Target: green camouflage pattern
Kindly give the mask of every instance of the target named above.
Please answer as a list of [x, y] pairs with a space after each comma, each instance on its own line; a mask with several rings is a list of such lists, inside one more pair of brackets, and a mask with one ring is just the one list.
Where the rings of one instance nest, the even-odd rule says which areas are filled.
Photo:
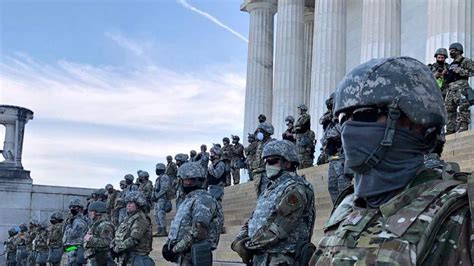
[[148, 254], [152, 249], [152, 234], [151, 221], [142, 210], [138, 210], [132, 213], [128, 213], [124, 221], [120, 224], [115, 233], [115, 237], [112, 242], [111, 246], [114, 250], [116, 252], [120, 254], [120, 259], [125, 265], [128, 261], [128, 257], [129, 253], [133, 252], [144, 255]]
[[55, 224], [51, 224], [48, 228], [48, 247], [53, 248], [58, 248], [63, 246], [62, 240], [63, 236], [62, 227], [63, 227], [63, 223], [59, 223]]
[[90, 240], [84, 242], [85, 252], [85, 256], [92, 261], [97, 262], [95, 265], [104, 265], [104, 264], [110, 256], [109, 252], [109, 248], [111, 243], [114, 238], [114, 234], [115, 230], [114, 226], [107, 217], [100, 217], [93, 221], [92, 225], [89, 228], [87, 234], [91, 236]]
[[378, 209], [364, 208], [359, 199], [353, 200], [354, 196], [349, 194], [333, 212], [325, 227], [325, 234], [319, 243], [319, 247], [313, 256], [311, 265], [375, 265], [379, 264], [396, 265], [471, 265], [470, 252], [470, 240], [471, 236], [469, 230], [471, 220], [467, 203], [467, 186], [463, 181], [455, 180], [443, 180], [438, 172], [431, 170], [425, 170], [417, 176], [407, 188]]

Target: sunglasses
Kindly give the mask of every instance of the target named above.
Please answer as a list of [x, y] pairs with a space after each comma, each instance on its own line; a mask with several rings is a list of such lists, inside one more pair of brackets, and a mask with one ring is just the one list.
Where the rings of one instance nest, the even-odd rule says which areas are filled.
[[265, 160], [266, 164], [271, 165], [275, 165], [279, 163], [280, 161], [280, 159], [278, 158], [266, 158]]
[[351, 120], [351, 121], [366, 122], [375, 122], [379, 119], [380, 115], [387, 114], [387, 111], [379, 108], [377, 107], [363, 107], [355, 109], [351, 112], [344, 113], [340, 113], [338, 119], [339, 119], [339, 123], [342, 124], [346, 121]]

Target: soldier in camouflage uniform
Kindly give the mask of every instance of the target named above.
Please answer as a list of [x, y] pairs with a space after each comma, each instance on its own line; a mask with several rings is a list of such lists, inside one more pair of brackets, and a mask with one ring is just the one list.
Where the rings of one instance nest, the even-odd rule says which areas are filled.
[[142, 266], [155, 265], [148, 255], [152, 249], [152, 236], [151, 219], [142, 211], [146, 206], [146, 200], [140, 192], [135, 191], [128, 194], [125, 199], [127, 203], [127, 217], [119, 226], [115, 233], [115, 237], [111, 243], [111, 247], [113, 251], [113, 256], [118, 258], [121, 266], [144, 265]]
[[87, 198], [87, 201], [85, 210], [83, 214], [86, 215], [87, 215], [87, 211], [89, 206], [91, 203], [96, 201], [99, 200], [99, 194], [98, 196], [99, 190], [96, 190], [91, 193], [90, 197]]
[[438, 48], [435, 53], [434, 56], [436, 60], [436, 62], [428, 65], [434, 76], [437, 81], [438, 86], [441, 90], [442, 92], [443, 98], [445, 98], [447, 89], [446, 83], [444, 77], [447, 73], [449, 68], [449, 64], [445, 62], [448, 57], [448, 53], [446, 49], [444, 48]]
[[106, 204], [107, 208], [107, 213], [109, 216], [111, 221], [115, 224], [118, 220], [118, 212], [114, 212], [115, 204], [117, 199], [120, 195], [120, 191], [115, 190], [112, 184], [107, 184], [105, 187], [107, 194]]
[[195, 150], [191, 150], [189, 156], [189, 161], [191, 162], [195, 162], [196, 160], [197, 152]]
[[86, 264], [86, 260], [84, 256], [84, 249], [83, 245], [84, 241], [84, 237], [88, 229], [89, 224], [89, 220], [83, 215], [83, 205], [80, 199], [76, 198], [69, 201], [69, 208], [70, 214], [64, 223], [63, 230], [63, 241], [64, 249], [67, 254], [68, 262], [68, 266], [74, 266]]
[[84, 238], [85, 256], [89, 261], [88, 265], [93, 266], [109, 265], [114, 264], [110, 252], [110, 245], [114, 237], [114, 233], [115, 229], [113, 224], [107, 217], [107, 211], [106, 204], [100, 201], [98, 201], [91, 204], [89, 211], [89, 216], [91, 223]]
[[35, 219], [31, 219], [29, 223], [28, 230], [26, 234], [25, 242], [27, 249], [28, 252], [27, 265], [35, 265], [36, 261], [36, 253], [33, 249], [33, 241], [36, 237], [39, 225], [39, 221]]
[[145, 213], [149, 213], [152, 207], [152, 203], [151, 199], [153, 191], [153, 185], [151, 181], [149, 179], [149, 173], [146, 171], [141, 171], [139, 175], [139, 181], [140, 185], [138, 190], [142, 193], [147, 201], [147, 205], [144, 209]]
[[429, 68], [417, 60], [407, 57], [394, 57], [372, 60], [357, 67], [347, 74], [336, 89], [334, 115], [341, 118], [343, 147], [347, 167], [355, 172], [355, 182], [353, 192], [347, 189], [324, 226], [325, 235], [321, 239], [310, 265], [471, 265], [471, 217], [468, 203], [466, 177], [462, 175], [446, 180], [436, 171], [423, 168], [423, 155], [433, 147], [445, 123], [446, 112], [441, 93]]
[[296, 147], [292, 142], [285, 140], [275, 140], [267, 144], [264, 148], [262, 157], [265, 161], [266, 175], [271, 180], [268, 188], [258, 197], [256, 206], [251, 216], [232, 243], [231, 247], [242, 259], [244, 263], [256, 265], [307, 265], [313, 249], [311, 247], [311, 240], [315, 218], [314, 190], [311, 184], [303, 177], [296, 175], [296, 169], [299, 163], [299, 158]]
[[443, 173], [444, 168], [445, 164], [445, 161], [441, 159], [441, 155], [443, 151], [444, 145], [446, 141], [445, 138], [443, 131], [438, 138], [434, 147], [430, 152], [424, 155], [424, 164], [426, 168], [432, 169], [438, 171], [439, 173]]
[[126, 204], [124, 200], [126, 193], [127, 185], [125, 180], [121, 180], [119, 184], [120, 184], [121, 191], [117, 198], [116, 199], [114, 207], [114, 212], [118, 213], [118, 219], [117, 221], [113, 221], [115, 225], [116, 226], [117, 226], [125, 219], [126, 215]]
[[49, 251], [47, 243], [48, 237], [48, 225], [47, 221], [43, 221], [39, 223], [37, 234], [34, 240], [33, 241], [33, 249], [36, 254], [36, 258], [35, 262], [37, 266], [46, 266], [46, 264], [48, 256], [48, 251]]
[[[207, 171], [207, 169], [209, 162], [209, 154], [207, 151], [207, 146], [204, 144], [203, 143], [200, 147], [200, 151], [202, 151], [197, 155], [196, 160], [196, 162], [199, 162], [203, 168], [204, 169]], [[206, 175], [207, 177], [207, 173], [206, 171]]]
[[167, 163], [165, 174], [169, 176], [172, 180], [176, 180], [177, 176], [177, 173], [178, 169], [176, 163], [173, 162], [173, 157], [169, 155], [166, 157]]
[[179, 170], [179, 175], [183, 182], [183, 188], [186, 195], [172, 222], [167, 242], [163, 247], [162, 254], [165, 259], [171, 262], [175, 262], [179, 265], [212, 265], [212, 255], [211, 250], [216, 249], [218, 244], [223, 221], [218, 210], [217, 202], [206, 190], [202, 188], [205, 180], [204, 172], [201, 166], [197, 163], [185, 163]]
[[5, 257], [5, 261], [7, 266], [15, 266], [17, 265], [16, 258], [16, 251], [17, 253], [15, 242], [14, 244], [14, 239], [17, 234], [18, 233], [14, 227], [8, 230], [8, 235], [9, 235], [8, 239], [4, 242], [4, 246], [5, 252], [4, 250]]
[[48, 228], [48, 237], [47, 241], [48, 251], [48, 255], [47, 262], [49, 262], [51, 266], [59, 266], [60, 264], [63, 253], [63, 241], [62, 243], [63, 234], [62, 230], [63, 226], [63, 214], [57, 211], [51, 214], [50, 221], [51, 225]]
[[463, 57], [463, 46], [458, 43], [454, 43], [449, 46], [450, 57], [454, 60], [449, 66], [445, 79], [448, 89], [445, 102], [446, 102], [446, 106], [448, 118], [448, 122], [446, 128], [446, 134], [450, 134], [467, 130], [470, 123], [470, 99], [468, 99], [468, 91], [472, 90], [469, 85], [469, 77], [474, 76], [474, 61], [468, 58]]
[[[182, 187], [182, 180], [179, 179], [179, 175], [178, 177], [175, 184], [174, 183], [176, 194], [176, 208], [177, 210], [180, 204], [183, 200], [185, 195], [184, 194]], [[182, 165], [188, 161], [188, 155], [186, 154], [180, 153], [176, 155], [175, 156], [176, 164], [178, 168]], [[177, 175], [179, 174], [177, 173], [176, 173]]]
[[307, 114], [307, 109], [306, 105], [302, 104], [298, 108], [298, 112], [299, 116], [296, 122], [294, 127], [293, 132], [296, 136], [296, 144], [300, 158], [300, 162], [299, 169], [302, 169], [310, 167], [313, 165], [314, 155], [315, 139], [315, 135], [313, 131], [311, 131], [310, 125], [311, 119], [309, 114]]
[[282, 138], [283, 140], [287, 140], [295, 144], [297, 142], [293, 133], [294, 129], [294, 124], [295, 120], [293, 116], [290, 115], [285, 118], [285, 121], [287, 128], [283, 134], [282, 133]]
[[26, 266], [27, 264], [28, 252], [26, 244], [26, 239], [28, 228], [26, 224], [22, 224], [18, 226], [20, 230], [15, 236], [13, 239], [13, 242], [16, 247], [16, 261], [18, 266]]
[[245, 163], [246, 167], [248, 170], [249, 177], [249, 181], [253, 181], [253, 177], [252, 172], [254, 170], [252, 167], [255, 160], [256, 151], [258, 144], [258, 143], [255, 138], [255, 135], [251, 133], [248, 133], [248, 141], [249, 145], [244, 149], [246, 160], [245, 158]]
[[232, 136], [231, 157], [231, 172], [233, 180], [233, 184], [236, 185], [240, 183], [240, 173], [241, 165], [243, 164], [244, 156], [244, 147], [240, 142], [239, 144], [240, 139], [239, 136]]
[[231, 184], [231, 167], [232, 149], [232, 145], [230, 144], [230, 140], [228, 137], [224, 137], [222, 141], [223, 141], [222, 152], [222, 159], [226, 164], [226, 169], [227, 167], [226, 174], [226, 179], [225, 186], [230, 186]]
[[264, 123], [260, 123], [258, 127], [256, 136], [258, 143], [255, 156], [255, 160], [253, 161], [252, 166], [253, 171], [252, 174], [255, 181], [255, 184], [254, 184], [257, 196], [259, 196], [267, 186], [268, 180], [265, 174], [265, 163], [262, 157], [263, 149], [266, 144], [273, 140], [270, 135], [273, 135], [274, 131], [273, 125], [269, 123], [265, 122]]
[[[224, 194], [224, 187], [226, 180], [225, 181], [226, 173], [226, 167], [225, 162], [221, 159], [222, 155], [222, 151], [220, 147], [214, 146], [211, 150], [211, 163], [208, 168], [207, 173], [206, 186], [209, 193], [217, 200], [218, 208], [218, 212], [220, 213], [220, 217], [222, 217], [222, 225], [224, 222], [224, 217], [223, 213], [222, 202]], [[224, 227], [221, 233], [225, 233]]]
[[157, 226], [157, 233], [152, 236], [158, 237], [162, 237], [167, 236], [166, 225], [166, 213], [170, 212], [172, 207], [171, 202], [169, 196], [172, 191], [172, 186], [170, 177], [165, 174], [166, 166], [162, 163], [158, 163], [156, 166], [156, 172], [155, 170], [157, 176], [153, 192], [152, 199], [155, 204], [155, 218]]
[[321, 145], [320, 152], [321, 152], [317, 160], [317, 165], [320, 165], [325, 164], [329, 162], [329, 156], [325, 153], [326, 147], [327, 143], [328, 145], [327, 139], [325, 136], [327, 130], [335, 125], [332, 112], [333, 108], [333, 99], [334, 93], [331, 94], [331, 95], [325, 102], [327, 109], [326, 111], [319, 120], [319, 124], [322, 126], [323, 130], [323, 136], [320, 141], [321, 141]]

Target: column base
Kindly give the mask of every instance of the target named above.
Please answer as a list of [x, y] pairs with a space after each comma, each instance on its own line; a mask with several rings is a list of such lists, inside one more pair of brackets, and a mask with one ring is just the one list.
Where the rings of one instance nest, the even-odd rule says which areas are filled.
[[5, 163], [0, 163], [0, 179], [7, 179], [11, 180], [16, 179], [24, 179], [31, 180], [30, 171], [25, 170], [17, 167], [10, 167], [10, 165]]

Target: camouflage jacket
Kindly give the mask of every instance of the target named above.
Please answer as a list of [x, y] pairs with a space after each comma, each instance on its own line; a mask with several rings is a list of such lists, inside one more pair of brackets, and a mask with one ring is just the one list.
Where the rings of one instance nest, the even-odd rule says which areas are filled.
[[230, 161], [232, 157], [232, 151], [233, 147], [232, 146], [234, 145], [229, 144], [227, 145], [223, 145], [222, 150], [222, 159], [224, 160], [228, 160]]
[[265, 163], [262, 157], [263, 149], [264, 146], [269, 142], [273, 140], [274, 139], [270, 138], [269, 139], [262, 141], [257, 141], [258, 144], [257, 147], [255, 155], [255, 159], [253, 161], [251, 165], [251, 168], [254, 173], [261, 173], [265, 172]]
[[76, 216], [69, 216], [65, 222], [63, 226], [63, 242], [64, 246], [79, 245], [83, 245], [83, 239], [88, 229], [89, 221], [86, 217], [81, 214], [77, 214]]
[[[331, 123], [326, 129], [323, 136], [325, 144], [324, 147], [324, 152], [329, 156], [333, 156], [331, 157], [337, 156], [341, 156], [342, 147], [341, 132], [341, 127], [339, 124]], [[334, 159], [338, 159], [340, 158], [336, 158]], [[328, 159], [331, 160], [331, 158]]]
[[309, 114], [305, 113], [301, 115], [300, 115], [295, 123], [293, 131], [293, 133], [298, 134], [303, 134], [310, 130], [310, 123], [311, 118]]
[[366, 208], [363, 200], [357, 199], [353, 194], [346, 196], [333, 212], [324, 227], [325, 234], [320, 241], [318, 249], [313, 256], [311, 265], [344, 265], [348, 264], [369, 265], [472, 265], [470, 256], [471, 236], [470, 228], [471, 224], [467, 195], [467, 185], [465, 181], [453, 179], [449, 180], [442, 180], [440, 174], [434, 170], [425, 169], [419, 173], [405, 189], [389, 201], [376, 209]]
[[218, 202], [205, 190], [201, 189], [197, 189], [186, 195], [177, 212], [172, 222], [168, 238], [171, 243], [175, 243], [173, 250], [177, 253], [185, 253], [189, 251], [193, 243], [203, 239], [208, 239], [214, 249], [217, 247], [223, 223], [223, 217], [218, 217], [222, 214], [218, 210]]
[[144, 180], [143, 183], [141, 183], [138, 190], [143, 193], [143, 194], [145, 198], [149, 202], [151, 202], [151, 199], [153, 191], [153, 185], [151, 181], [149, 180]]
[[302, 177], [298, 176], [295, 173], [285, 172], [280, 177], [270, 183], [268, 187], [257, 199], [257, 203], [255, 209], [246, 224], [238, 234], [238, 238], [250, 237], [250, 241], [246, 244], [247, 248], [254, 250], [258, 253], [290, 253], [295, 254], [297, 243], [307, 243], [311, 241], [315, 219], [315, 213], [314, 191], [312, 185]]
[[165, 200], [169, 200], [168, 196], [168, 192], [172, 189], [172, 186], [171, 181], [169, 176], [165, 174], [163, 174], [156, 178], [156, 179], [154, 187], [153, 196], [152, 196], [154, 200], [165, 199]]
[[116, 190], [114, 190], [113, 193], [107, 193], [107, 197], [106, 204], [108, 214], [110, 215], [114, 209], [117, 198], [120, 196], [120, 192]]
[[143, 211], [139, 210], [128, 214], [123, 222], [119, 226], [115, 233], [115, 237], [111, 245], [116, 247], [122, 252], [133, 252], [144, 255], [149, 253], [152, 249], [152, 237], [151, 220], [147, 217]]
[[48, 227], [48, 246], [51, 248], [57, 248], [62, 247], [63, 243], [62, 244], [63, 233], [62, 229], [63, 227], [63, 223], [58, 223], [53, 225], [53, 224]]
[[237, 143], [237, 144], [232, 145], [231, 150], [231, 154], [232, 162], [234, 162], [234, 163], [238, 160], [244, 157], [244, 147], [241, 143]]
[[38, 229], [37, 227], [30, 227], [26, 233], [25, 240], [26, 245], [28, 250], [32, 250], [33, 248], [33, 241], [36, 237]]
[[444, 76], [447, 82], [450, 89], [453, 89], [469, 87], [469, 77], [474, 76], [474, 61], [468, 58], [463, 57], [460, 63], [457, 61], [453, 61], [449, 66], [448, 74]]
[[207, 169], [209, 162], [210, 157], [208, 152], [200, 152], [196, 157], [196, 162], [199, 162], [203, 168], [203, 169]]
[[223, 160], [219, 160], [219, 161], [210, 164], [208, 170], [208, 171], [207, 185], [222, 185], [226, 182], [225, 177], [226, 165]]
[[17, 246], [15, 244], [15, 236], [11, 237], [8, 237], [6, 241], [4, 243], [4, 247], [5, 253], [16, 253], [17, 249]]
[[19, 232], [18, 234], [14, 236], [12, 240], [15, 246], [26, 246], [26, 242], [27, 232]]
[[172, 162], [169, 162], [166, 167], [165, 174], [167, 175], [171, 178], [176, 179], [177, 175], [178, 168], [177, 167], [176, 163]]
[[119, 191], [119, 192], [115, 200], [114, 207], [114, 211], [121, 209], [126, 207], [125, 198], [126, 192], [125, 188], [123, 191]]
[[84, 246], [89, 254], [94, 254], [96, 250], [109, 250], [110, 244], [114, 238], [114, 233], [115, 229], [113, 224], [105, 217], [100, 217], [102, 218], [95, 220], [89, 228], [87, 234], [93, 236], [89, 240], [84, 243]]
[[253, 169], [251, 166], [256, 157], [256, 152], [258, 144], [258, 141], [253, 141], [255, 142], [250, 143], [244, 150], [246, 157], [245, 163], [251, 172]]
[[48, 244], [47, 246], [48, 237], [48, 233], [47, 229], [40, 228], [38, 231], [36, 236], [34, 240], [33, 241], [33, 250], [36, 251], [41, 251], [43, 252], [48, 250]]

